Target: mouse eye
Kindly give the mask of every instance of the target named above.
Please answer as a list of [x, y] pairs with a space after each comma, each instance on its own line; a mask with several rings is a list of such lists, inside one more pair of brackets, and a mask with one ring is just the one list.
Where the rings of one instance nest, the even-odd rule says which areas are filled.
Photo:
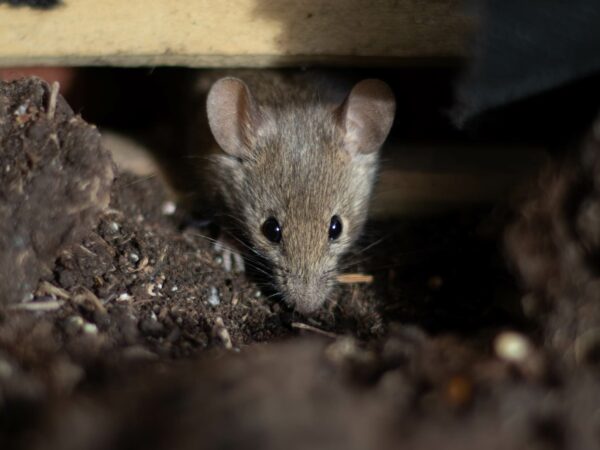
[[278, 222], [275, 218], [271, 217], [266, 220], [263, 224], [261, 229], [265, 237], [270, 241], [274, 243], [280, 243], [282, 236], [282, 228]]
[[332, 240], [336, 240], [341, 235], [342, 231], [342, 223], [340, 218], [336, 215], [334, 215], [331, 219], [329, 229], [329, 239]]

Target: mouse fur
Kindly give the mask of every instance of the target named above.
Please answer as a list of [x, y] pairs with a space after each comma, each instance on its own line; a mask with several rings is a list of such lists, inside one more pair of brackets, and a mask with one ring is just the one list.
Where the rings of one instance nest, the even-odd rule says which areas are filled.
[[[220, 149], [209, 158], [207, 178], [213, 180], [218, 204], [224, 209], [222, 216], [230, 223], [252, 250], [250, 257], [259, 257], [268, 263], [275, 289], [287, 303], [301, 313], [310, 313], [322, 306], [335, 283], [340, 259], [358, 239], [367, 218], [368, 206], [378, 169], [379, 151], [392, 125], [395, 109], [395, 100], [390, 88], [380, 80], [363, 80], [344, 96], [325, 87], [329, 83], [309, 83], [306, 78], [257, 73], [253, 76], [221, 78], [212, 85], [207, 98], [207, 115], [211, 131]], [[280, 242], [271, 242], [263, 231], [264, 221], [273, 217], [281, 227]], [[330, 239], [329, 228], [333, 216], [339, 216], [343, 231], [337, 239]]]

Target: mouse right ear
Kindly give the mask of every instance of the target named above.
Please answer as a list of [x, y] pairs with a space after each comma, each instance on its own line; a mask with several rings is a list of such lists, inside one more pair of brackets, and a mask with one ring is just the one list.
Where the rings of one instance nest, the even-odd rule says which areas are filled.
[[247, 157], [251, 148], [251, 137], [258, 124], [258, 114], [253, 97], [247, 85], [239, 79], [229, 77], [218, 80], [210, 89], [207, 100], [207, 112], [209, 125], [215, 139], [219, 145], [226, 153], [239, 158]]
[[338, 119], [344, 131], [344, 147], [352, 154], [367, 154], [377, 152], [389, 133], [394, 119], [395, 111], [395, 101], [393, 93], [386, 83], [375, 79], [367, 79], [356, 84], [344, 102], [338, 110]]

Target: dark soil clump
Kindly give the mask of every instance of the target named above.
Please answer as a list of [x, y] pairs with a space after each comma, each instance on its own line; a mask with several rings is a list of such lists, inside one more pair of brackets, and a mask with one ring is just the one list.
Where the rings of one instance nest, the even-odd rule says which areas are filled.
[[33, 79], [22, 82], [0, 84], [0, 148], [2, 152], [0, 181], [0, 303], [13, 303], [26, 300], [42, 274], [49, 271], [61, 248], [82, 238], [96, 222], [100, 212], [108, 205], [110, 188], [113, 178], [113, 167], [109, 154], [100, 147], [100, 135], [96, 129], [75, 116], [67, 104], [59, 97], [50, 111], [48, 105], [53, 102], [49, 86], [38, 80]]

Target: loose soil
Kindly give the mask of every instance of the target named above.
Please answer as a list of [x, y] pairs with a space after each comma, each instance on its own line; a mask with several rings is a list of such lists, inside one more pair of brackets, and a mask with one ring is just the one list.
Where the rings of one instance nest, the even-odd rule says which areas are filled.
[[[192, 227], [161, 180], [117, 172], [99, 143], [97, 131], [75, 116], [59, 96], [55, 112], [48, 111], [52, 91], [36, 79], [0, 84], [0, 243], [0, 448], [31, 449], [197, 448], [460, 449], [589, 449], [600, 445], [600, 381], [597, 375], [598, 315], [593, 226], [600, 217], [594, 202], [595, 159], [592, 151], [576, 173], [558, 170], [547, 182], [559, 188], [535, 191], [513, 215], [508, 241], [509, 265], [503, 258], [501, 231], [505, 216], [485, 208], [443, 217], [370, 224], [368, 234], [348, 260], [348, 271], [374, 275], [372, 284], [341, 284], [323, 310], [311, 317], [301, 316], [267, 295], [250, 275], [226, 270], [223, 251], [215, 246], [210, 229]], [[520, 293], [507, 266], [515, 268], [524, 287]], [[578, 233], [562, 233], [573, 222]]]

